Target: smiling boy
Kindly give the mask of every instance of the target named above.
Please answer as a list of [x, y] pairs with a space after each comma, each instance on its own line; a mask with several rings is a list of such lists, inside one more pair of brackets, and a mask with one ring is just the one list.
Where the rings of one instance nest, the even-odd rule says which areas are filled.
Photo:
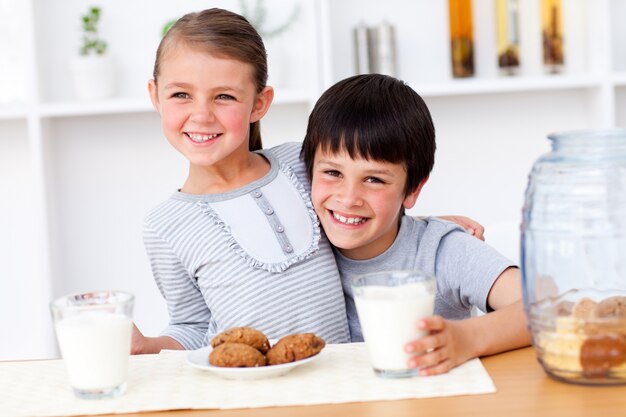
[[[352, 277], [363, 273], [394, 269], [421, 269], [436, 275], [438, 288], [434, 315], [415, 324], [421, 328], [429, 331], [429, 335], [406, 345], [406, 350], [415, 353], [408, 365], [421, 368], [421, 375], [442, 373], [472, 358], [509, 350], [530, 344], [530, 338], [521, 300], [521, 286], [519, 269], [488, 245], [466, 233], [457, 225], [437, 218], [417, 219], [404, 215], [404, 210], [413, 207], [434, 165], [435, 146], [435, 131], [427, 106], [418, 94], [401, 81], [384, 75], [369, 74], [351, 77], [335, 84], [321, 96], [311, 114], [302, 150], [302, 155], [312, 182], [312, 201], [327, 236], [334, 246], [345, 296], [352, 341], [363, 341], [350, 284]], [[471, 310], [474, 306], [489, 314], [471, 317]]]

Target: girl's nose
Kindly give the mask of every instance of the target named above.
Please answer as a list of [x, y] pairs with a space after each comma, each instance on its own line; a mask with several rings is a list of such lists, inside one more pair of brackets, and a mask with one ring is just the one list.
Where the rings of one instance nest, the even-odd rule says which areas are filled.
[[191, 116], [191, 120], [197, 122], [210, 122], [214, 120], [215, 116], [212, 108], [210, 104], [203, 102], [197, 102], [194, 106]]

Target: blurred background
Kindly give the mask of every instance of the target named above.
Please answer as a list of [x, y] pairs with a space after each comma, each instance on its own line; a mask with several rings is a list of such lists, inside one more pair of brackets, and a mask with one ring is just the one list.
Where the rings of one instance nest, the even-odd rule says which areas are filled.
[[136, 294], [135, 321], [146, 335], [156, 335], [167, 323], [165, 304], [152, 279], [141, 236], [142, 220], [149, 210], [176, 190], [185, 180], [188, 164], [163, 138], [158, 115], [151, 107], [147, 94], [156, 48], [167, 24], [188, 12], [218, 6], [246, 14], [265, 38], [270, 68], [270, 84], [276, 88], [276, 100], [262, 124], [264, 147], [303, 139], [308, 114], [321, 92], [340, 79], [361, 72], [385, 72], [404, 80], [425, 98], [435, 122], [438, 146], [435, 168], [412, 213], [418, 215], [462, 214], [484, 224], [487, 242], [518, 262], [519, 227], [527, 175], [534, 161], [549, 149], [548, 134], [558, 131], [626, 125], [626, 27], [626, 2], [615, 0], [385, 0], [324, 0], [170, 1], [132, 2], [121, 0], [92, 1], [0, 0], [0, 273], [0, 360], [54, 357], [57, 352], [47, 303], [60, 294], [101, 289], [122, 289]]

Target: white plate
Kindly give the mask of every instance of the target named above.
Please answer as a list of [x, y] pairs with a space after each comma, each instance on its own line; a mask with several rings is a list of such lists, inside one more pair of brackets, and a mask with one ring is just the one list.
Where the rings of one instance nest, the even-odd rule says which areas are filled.
[[219, 367], [209, 364], [208, 357], [213, 347], [209, 346], [196, 350], [192, 351], [187, 355], [187, 363], [196, 368], [209, 371], [226, 379], [243, 380], [252, 380], [269, 378], [283, 375], [300, 366], [313, 361], [321, 355], [319, 353], [311, 357], [289, 363], [276, 365], [255, 367], [239, 368]]

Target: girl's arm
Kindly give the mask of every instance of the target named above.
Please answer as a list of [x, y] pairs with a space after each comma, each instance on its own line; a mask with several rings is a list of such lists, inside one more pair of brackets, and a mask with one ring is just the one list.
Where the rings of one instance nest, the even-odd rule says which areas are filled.
[[147, 337], [142, 334], [133, 322], [131, 349], [131, 354], [158, 354], [162, 349], [177, 350], [184, 350], [183, 346], [173, 338], [167, 336], [151, 337]]
[[[466, 232], [475, 237], [481, 240], [485, 241], [484, 234], [485, 228], [479, 223], [472, 219], [468, 217], [455, 215], [444, 215], [442, 216], [432, 216], [442, 219], [456, 223], [463, 228]], [[423, 219], [425, 216], [417, 216], [416, 219]]]

